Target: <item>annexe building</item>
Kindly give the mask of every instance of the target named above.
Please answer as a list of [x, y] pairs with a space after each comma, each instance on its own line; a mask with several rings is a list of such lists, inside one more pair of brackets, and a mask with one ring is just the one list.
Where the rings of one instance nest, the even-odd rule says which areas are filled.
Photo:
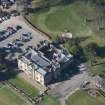
[[44, 41], [42, 41], [38, 46], [36, 50], [32, 49], [31, 49], [26, 52], [21, 56], [20, 55], [17, 61], [18, 61], [18, 67], [19, 69], [24, 71], [27, 75], [31, 76], [33, 79], [34, 80], [42, 85], [47, 85], [51, 83], [51, 81], [56, 80], [57, 80], [61, 73], [62, 69], [63, 69], [69, 65], [73, 60], [73, 56], [67, 52], [67, 51], [63, 49], [59, 49], [57, 48], [52, 44], [48, 42]]

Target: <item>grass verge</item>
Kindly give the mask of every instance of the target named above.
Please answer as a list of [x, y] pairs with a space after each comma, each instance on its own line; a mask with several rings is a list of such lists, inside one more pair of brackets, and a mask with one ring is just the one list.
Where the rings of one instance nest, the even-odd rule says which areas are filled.
[[76, 92], [68, 98], [67, 103], [67, 105], [105, 105], [105, 99], [103, 97], [99, 96], [95, 97], [97, 98], [89, 96], [87, 93], [88, 92], [82, 91], [78, 91]]
[[20, 97], [18, 96], [12, 91], [7, 87], [6, 86], [2, 86], [0, 89], [0, 105], [29, 105], [24, 101], [26, 100], [24, 100]]
[[32, 97], [36, 96], [38, 92], [38, 90], [33, 86], [23, 79], [17, 76], [16, 78], [12, 79], [10, 79], [10, 83], [11, 82], [18, 88], [24, 91], [24, 92]]

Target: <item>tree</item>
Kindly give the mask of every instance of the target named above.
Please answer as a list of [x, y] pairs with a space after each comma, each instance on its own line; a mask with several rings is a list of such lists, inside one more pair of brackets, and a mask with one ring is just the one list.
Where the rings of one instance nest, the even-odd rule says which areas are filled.
[[98, 5], [105, 5], [105, 0], [92, 0], [92, 2], [97, 4]]
[[91, 63], [92, 66], [93, 62], [97, 61], [95, 60], [96, 56], [96, 50], [98, 47], [99, 46], [95, 43], [89, 43], [85, 48], [84, 50], [85, 54], [85, 55], [87, 58]]

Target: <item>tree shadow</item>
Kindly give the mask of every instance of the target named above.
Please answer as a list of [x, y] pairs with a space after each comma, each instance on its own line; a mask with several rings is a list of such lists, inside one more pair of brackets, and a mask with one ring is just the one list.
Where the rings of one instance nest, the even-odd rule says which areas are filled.
[[[0, 70], [0, 82], [7, 81], [16, 77], [21, 71], [14, 71], [15, 68], [13, 67], [15, 66], [12, 62], [8, 61], [8, 64], [6, 68], [7, 69]], [[7, 64], [7, 60], [6, 63]], [[10, 66], [11, 64], [11, 68]], [[12, 65], [13, 65], [13, 66], [12, 67]]]
[[20, 73], [18, 72], [14, 72], [12, 69], [12, 71], [8, 69], [6, 70], [4, 70], [0, 71], [0, 82], [7, 81], [11, 79], [17, 78], [15, 77]]
[[50, 8], [49, 7], [41, 8], [43, 7], [31, 8], [32, 7], [28, 8], [28, 12], [31, 13], [44, 13], [50, 10]]
[[[30, 7], [28, 9], [29, 14], [30, 13], [34, 13], [38, 12], [39, 13], [40, 12], [41, 13], [49, 11], [49, 10], [51, 7], [62, 6], [69, 5], [77, 1], [85, 1], [86, 3], [86, 0], [61, 0], [57, 1], [56, 2], [54, 1], [45, 1], [43, 2], [47, 2], [41, 6], [33, 8], [35, 7], [31, 8], [33, 7]], [[46, 5], [45, 6], [45, 4], [46, 4]]]
[[68, 80], [69, 80], [76, 75], [82, 73], [79, 68], [78, 65], [79, 67], [80, 63], [78, 63], [74, 61], [74, 62], [64, 69], [63, 69], [59, 78], [55, 80], [52, 80], [48, 85], [56, 83], [61, 82]]
[[16, 69], [17, 67], [16, 59], [12, 60], [8, 59], [6, 59], [6, 55], [7, 57], [9, 53], [5, 51], [8, 50], [4, 48], [0, 48], [0, 64], [3, 65], [4, 64], [5, 65], [4, 69], [2, 68], [0, 68], [0, 82], [6, 81], [16, 77], [21, 71], [15, 71], [15, 67]]
[[58, 0], [54, 1], [54, 0], [53, 1], [51, 0], [46, 1], [48, 0], [42, 2], [45, 3], [38, 7], [32, 7], [34, 8], [30, 7], [28, 9], [29, 14], [30, 13], [43, 12], [43, 9], [45, 13], [47, 9], [47, 11], [51, 8], [49, 7], [63, 6], [69, 5], [76, 2], [80, 2], [89, 3], [90, 2], [92, 4], [98, 4], [96, 2], [98, 1], [92, 0]]
[[105, 46], [99, 47], [99, 45], [96, 49], [96, 55], [101, 57], [105, 57]]
[[13, 53], [17, 53], [15, 52], [19, 53], [22, 53], [22, 50], [19, 46], [18, 48], [14, 47], [4, 47], [0, 50], [6, 53], [7, 54], [9, 54], [10, 52]]
[[60, 80], [63, 81], [68, 80], [74, 76], [80, 73], [79, 69], [77, 64], [73, 63], [70, 65], [62, 71], [61, 75], [60, 79], [61, 78]]

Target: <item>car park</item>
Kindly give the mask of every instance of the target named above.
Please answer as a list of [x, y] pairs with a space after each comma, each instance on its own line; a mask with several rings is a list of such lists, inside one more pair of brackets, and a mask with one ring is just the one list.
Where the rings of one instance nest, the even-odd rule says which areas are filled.
[[16, 33], [17, 30], [12, 27], [9, 26], [9, 27], [6, 28], [8, 29], [0, 31], [0, 41], [4, 40], [5, 39], [11, 35], [15, 33]]

